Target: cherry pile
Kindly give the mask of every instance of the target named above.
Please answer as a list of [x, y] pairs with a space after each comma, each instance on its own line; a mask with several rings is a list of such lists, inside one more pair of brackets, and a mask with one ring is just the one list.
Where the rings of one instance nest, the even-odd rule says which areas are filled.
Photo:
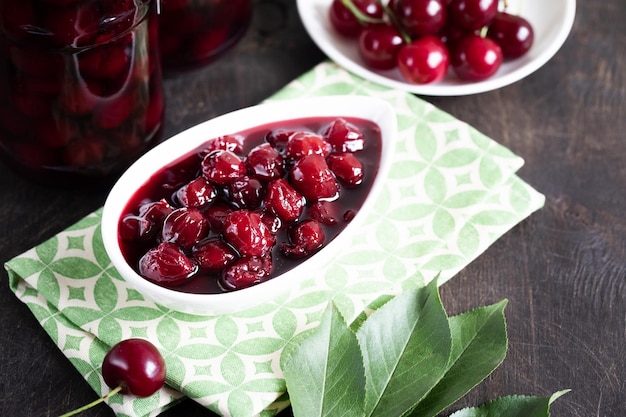
[[0, 153], [12, 164], [40, 180], [61, 184], [77, 179], [100, 178], [117, 174], [158, 139], [164, 106], [158, 57], [158, 28], [154, 3], [148, 0], [105, 1], [101, 0], [14, 0], [0, 2]]
[[118, 393], [129, 394], [140, 397], [148, 397], [158, 391], [164, 384], [166, 375], [166, 367], [164, 359], [156, 347], [148, 340], [136, 338], [123, 340], [112, 347], [105, 356], [102, 363], [102, 375], [105, 382], [112, 390], [104, 396], [84, 406], [62, 415], [61, 417], [69, 417], [80, 413], [102, 402]]
[[251, 0], [232, 0], [226, 1], [204, 0], [161, 0], [161, 12], [159, 16], [159, 37], [161, 60], [164, 71], [169, 72], [196, 68], [211, 63], [236, 44], [248, 28], [252, 14]]
[[380, 70], [397, 68], [407, 82], [418, 84], [425, 84], [440, 81], [448, 74], [450, 68], [459, 79], [466, 81], [479, 81], [487, 79], [497, 72], [503, 61], [519, 58], [531, 48], [534, 38], [534, 32], [531, 24], [525, 18], [499, 10], [499, 0], [390, 0], [386, 3], [379, 0], [333, 0], [328, 13], [332, 27], [340, 34], [356, 40], [361, 58], [368, 67]]
[[159, 171], [132, 196], [119, 223], [119, 238], [125, 258], [143, 277], [160, 285], [185, 292], [212, 293], [241, 289], [263, 282], [292, 268], [316, 252], [340, 233], [358, 211], [369, 191], [379, 165], [381, 146], [380, 128], [373, 122], [356, 118], [327, 117], [299, 119], [266, 125], [234, 134], [211, 139], [194, 151]]

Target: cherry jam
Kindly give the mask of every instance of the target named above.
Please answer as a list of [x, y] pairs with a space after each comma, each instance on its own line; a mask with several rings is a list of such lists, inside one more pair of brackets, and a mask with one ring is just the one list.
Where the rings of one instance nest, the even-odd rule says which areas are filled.
[[95, 180], [111, 177], [118, 173], [159, 139], [164, 106], [159, 59], [156, 8], [152, 0], [107, 1], [103, 0], [5, 0], [0, 3], [0, 154], [8, 163], [36, 180], [56, 185], [74, 185], [79, 182], [90, 184]]
[[269, 124], [207, 140], [203, 145], [156, 172], [130, 199], [119, 222], [118, 237], [125, 260], [143, 277], [162, 286], [189, 293], [216, 293], [235, 290], [258, 284], [290, 270], [320, 250], [342, 232], [360, 209], [371, 188], [379, 167], [382, 148], [380, 127], [372, 121], [350, 117], [321, 117], [296, 119]]
[[161, 0], [161, 12], [159, 18], [160, 27], [159, 34], [161, 57], [163, 68], [166, 73], [199, 68], [216, 60], [235, 45], [245, 33], [250, 24], [252, 13], [252, 7], [251, 0]]

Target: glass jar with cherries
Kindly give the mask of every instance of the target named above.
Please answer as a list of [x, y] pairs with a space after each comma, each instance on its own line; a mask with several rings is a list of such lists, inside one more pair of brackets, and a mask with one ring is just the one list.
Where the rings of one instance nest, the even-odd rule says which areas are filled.
[[160, 25], [159, 29], [161, 58], [164, 71], [168, 73], [198, 68], [214, 61], [235, 45], [245, 33], [250, 23], [252, 12], [251, 0], [161, 0], [159, 21]]
[[38, 180], [59, 185], [73, 185], [82, 180], [91, 181], [113, 177], [159, 140], [164, 107], [158, 44], [158, 25], [155, 0], [0, 0], [0, 155], [10, 164]]

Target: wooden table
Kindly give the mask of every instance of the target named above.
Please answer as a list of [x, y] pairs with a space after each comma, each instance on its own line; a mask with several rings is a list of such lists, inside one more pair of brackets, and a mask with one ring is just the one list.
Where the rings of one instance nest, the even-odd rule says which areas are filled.
[[[626, 413], [626, 120], [626, 8], [624, 0], [580, 1], [573, 31], [562, 49], [548, 64], [524, 80], [494, 92], [464, 97], [424, 98], [490, 136], [527, 160], [519, 175], [546, 196], [546, 206], [513, 229], [441, 289], [443, 302], [451, 314], [508, 297], [507, 318], [510, 342], [508, 357], [498, 370], [459, 404], [474, 405], [500, 395], [515, 394], [547, 395], [567, 387], [573, 390], [551, 407], [555, 417], [623, 417]], [[257, 0], [252, 28], [236, 49], [213, 66], [166, 80], [167, 110], [165, 138], [197, 123], [234, 109], [255, 104], [326, 58], [305, 33], [292, 0]], [[0, 290], [0, 416], [55, 416], [94, 399], [94, 393], [47, 336], [27, 308], [8, 289], [6, 273], [2, 272]], [[0, 165], [0, 261], [4, 262], [59, 232], [103, 204], [107, 189], [82, 191], [47, 188], [30, 183]], [[208, 416], [213, 415], [189, 400], [162, 415], [167, 416]], [[86, 412], [84, 416], [112, 416], [109, 407], [101, 406]]]

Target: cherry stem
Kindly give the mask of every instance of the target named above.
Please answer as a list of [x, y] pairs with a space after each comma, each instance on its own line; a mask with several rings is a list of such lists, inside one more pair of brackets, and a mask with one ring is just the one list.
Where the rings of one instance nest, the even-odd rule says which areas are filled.
[[376, 19], [366, 15], [359, 9], [354, 4], [351, 0], [341, 0], [341, 2], [357, 19], [361, 23], [382, 23], [385, 21], [381, 19]]
[[103, 402], [112, 396], [120, 392], [124, 387], [120, 385], [105, 395], [92, 402], [72, 411], [71, 411], [58, 417], [67, 417], [75, 415], [88, 409]]
[[407, 33], [399, 22], [395, 14], [391, 8], [385, 3], [380, 0], [377, 1], [383, 9], [385, 13], [389, 18], [391, 22], [398, 31], [406, 44], [410, 44], [412, 42], [412, 38]]
[[[352, 13], [361, 24], [366, 23], [385, 23], [385, 19], [377, 19], [366, 15], [359, 9], [354, 4], [352, 0], [340, 0], [343, 5]], [[411, 43], [412, 39], [402, 28], [393, 12], [389, 7], [389, 6], [380, 0], [377, 0], [377, 2], [383, 9], [385, 13], [389, 18], [394, 27], [398, 30], [406, 44]]]

